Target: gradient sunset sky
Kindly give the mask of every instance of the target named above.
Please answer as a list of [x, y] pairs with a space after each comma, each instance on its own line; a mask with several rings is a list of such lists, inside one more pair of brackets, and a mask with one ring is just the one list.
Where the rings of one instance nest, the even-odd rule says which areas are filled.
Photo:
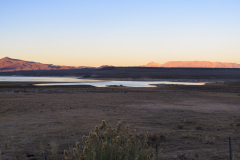
[[164, 63], [168, 61], [191, 61], [195, 60], [204, 61], [234, 62], [240, 64], [240, 0], [132, 0], [113, 0], [109, 1], [101, 0], [0, 0], [0, 58], [6, 57], [25, 60], [58, 65], [83, 66], [99, 66], [104, 65], [127, 66], [134, 66], [143, 65], [150, 62]]

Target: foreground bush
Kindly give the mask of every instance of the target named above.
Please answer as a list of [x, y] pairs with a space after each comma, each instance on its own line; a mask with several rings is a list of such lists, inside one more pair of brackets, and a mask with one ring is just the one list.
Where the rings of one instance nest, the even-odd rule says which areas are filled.
[[88, 136], [82, 136], [83, 145], [82, 154], [80, 154], [80, 145], [78, 141], [76, 144], [76, 148], [73, 149], [73, 155], [69, 155], [68, 151], [64, 149], [64, 155], [66, 160], [72, 160], [70, 159], [81, 160], [154, 160], [153, 154], [153, 150], [148, 148], [148, 133], [145, 134], [142, 142], [136, 130], [134, 133], [129, 133], [129, 127], [127, 126], [121, 127], [121, 123], [118, 123], [116, 129], [111, 126], [107, 126], [106, 122], [103, 120], [101, 125], [95, 127], [95, 132], [90, 132]]

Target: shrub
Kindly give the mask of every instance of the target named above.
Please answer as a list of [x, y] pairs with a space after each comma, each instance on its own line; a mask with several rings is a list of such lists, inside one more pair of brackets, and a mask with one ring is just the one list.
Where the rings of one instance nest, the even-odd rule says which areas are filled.
[[199, 125], [199, 126], [196, 127], [197, 130], [203, 130], [203, 127]]
[[51, 152], [54, 156], [55, 155], [57, 154], [58, 146], [56, 142], [52, 141], [51, 143], [50, 141]]
[[202, 139], [203, 143], [210, 144], [214, 144], [215, 142], [215, 137], [213, 136], [208, 135], [210, 134], [207, 134], [203, 135], [203, 141]]
[[153, 133], [149, 135], [149, 140], [153, 141], [151, 142], [156, 142], [157, 140], [158, 138], [159, 140], [159, 135], [155, 132], [153, 132]]
[[182, 124], [178, 124], [177, 128], [178, 126], [178, 129], [183, 129], [184, 127], [184, 125]]
[[4, 149], [7, 149], [5, 150], [9, 149], [9, 142], [10, 144], [9, 140], [5, 140], [4, 147]]
[[193, 137], [192, 133], [190, 132], [188, 133], [186, 133], [182, 134], [182, 138], [187, 139], [192, 139]]
[[[107, 127], [107, 123], [103, 120], [101, 125], [95, 127], [95, 132], [90, 132], [88, 136], [83, 136], [82, 139], [83, 143], [83, 147], [82, 154], [79, 153], [80, 149], [80, 146], [78, 142], [76, 144], [76, 148], [73, 148], [73, 159], [80, 160], [151, 160], [155, 159], [153, 156], [153, 149], [148, 148], [148, 133], [145, 134], [142, 142], [137, 132], [129, 133], [129, 127], [127, 126], [121, 127], [121, 123], [119, 122], [116, 129], [109, 126]], [[66, 160], [72, 159], [72, 156], [64, 149], [64, 155]]]

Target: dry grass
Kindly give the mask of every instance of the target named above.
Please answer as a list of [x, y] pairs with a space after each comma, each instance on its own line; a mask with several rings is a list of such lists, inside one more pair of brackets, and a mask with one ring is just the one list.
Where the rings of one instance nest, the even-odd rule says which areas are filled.
[[94, 132], [90, 132], [88, 136], [83, 136], [82, 140], [84, 144], [82, 154], [80, 152], [79, 154], [80, 148], [78, 141], [76, 144], [76, 148], [73, 148], [73, 156], [70, 155], [66, 149], [64, 152], [65, 160], [75, 159], [82, 160], [120, 160], [154, 160], [153, 153], [153, 149], [148, 146], [148, 140], [149, 138], [148, 133], [145, 134], [142, 142], [137, 132], [131, 133], [129, 131], [129, 127], [125, 126], [121, 127], [121, 123], [119, 122], [116, 129], [111, 126], [107, 126], [106, 122], [102, 120], [102, 124], [100, 126], [96, 126]]
[[46, 135], [45, 134], [41, 136], [39, 145], [40, 149], [40, 154], [43, 155], [45, 154], [46, 150], [47, 142]]
[[9, 145], [10, 141], [9, 140], [5, 140], [4, 145], [4, 149], [7, 150], [9, 149]]
[[50, 146], [52, 155], [56, 155], [58, 150], [58, 144], [56, 142], [52, 141], [51, 143], [50, 141]]
[[209, 144], [214, 144], [216, 139], [215, 136], [207, 134], [206, 134], [201, 137], [203, 137], [202, 141], [204, 142], [202, 143]]
[[[31, 93], [25, 94], [23, 90], [33, 90], [28, 88], [20, 88], [21, 93], [11, 93], [17, 89], [9, 88], [8, 92], [0, 88], [1, 104], [0, 110], [1, 114], [0, 119], [0, 124], [1, 136], [0, 140], [2, 152], [2, 159], [12, 159], [13, 155], [11, 149], [13, 144], [19, 149], [17, 159], [44, 159], [45, 154], [50, 159], [62, 160], [64, 157], [62, 151], [73, 145], [77, 149], [74, 143], [79, 141], [81, 146], [84, 144], [78, 139], [87, 133], [101, 120], [105, 119], [109, 124], [113, 125], [120, 121], [131, 126], [131, 129], [136, 129], [140, 135], [144, 135], [145, 131], [149, 131], [150, 135], [148, 145], [155, 146], [157, 142], [162, 150], [162, 154], [158, 157], [162, 160], [171, 160], [173, 155], [177, 156], [178, 151], [186, 153], [185, 157], [190, 157], [188, 153], [196, 151], [200, 154], [198, 159], [207, 159], [212, 160], [227, 159], [229, 155], [228, 148], [228, 138], [230, 135], [233, 139], [232, 143], [233, 153], [236, 159], [240, 159], [239, 150], [240, 139], [239, 135], [240, 131], [239, 122], [239, 96], [234, 93], [226, 93], [225, 90], [211, 92], [207, 90], [209, 86], [201, 87], [204, 91], [199, 91], [194, 88], [189, 87], [189, 91], [183, 87], [159, 88], [153, 88], [149, 89], [141, 88], [102, 88], [86, 89], [78, 88], [74, 89], [70, 88], [48, 88], [48, 90], [65, 90], [66, 93], [51, 92]], [[51, 140], [55, 140], [59, 147], [57, 155], [52, 155], [50, 146], [48, 145]], [[44, 146], [40, 149], [40, 138], [43, 133], [47, 135], [48, 142], [44, 151]], [[178, 124], [184, 124], [184, 129], [178, 129]], [[4, 145], [7, 138], [9, 141], [7, 146], [5, 150]], [[82, 146], [77, 152], [82, 153]], [[14, 141], [11, 141], [11, 136], [14, 136]], [[210, 138], [204, 137], [207, 133]], [[215, 142], [211, 138], [216, 137]], [[74, 156], [68, 151], [69, 155]], [[199, 129], [195, 128], [200, 125]], [[5, 91], [4, 95], [1, 91]], [[202, 131], [200, 127], [204, 127]], [[213, 155], [217, 156], [212, 158]]]
[[18, 148], [14, 147], [12, 147], [11, 150], [13, 157], [13, 158], [17, 160], [17, 158]]

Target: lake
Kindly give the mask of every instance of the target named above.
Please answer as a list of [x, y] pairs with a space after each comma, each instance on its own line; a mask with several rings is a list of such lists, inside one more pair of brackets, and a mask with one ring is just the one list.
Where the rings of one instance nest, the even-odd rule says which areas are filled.
[[104, 80], [84, 79], [79, 79], [76, 77], [36, 77], [16, 76], [0, 76], [0, 82], [27, 82], [36, 83], [35, 86], [48, 86], [67, 85], [91, 85], [97, 87], [119, 86], [134, 87], [155, 87], [161, 85], [204, 85], [207, 83], [205, 82], [190, 82], [162, 81], [129, 81], [109, 80]]

